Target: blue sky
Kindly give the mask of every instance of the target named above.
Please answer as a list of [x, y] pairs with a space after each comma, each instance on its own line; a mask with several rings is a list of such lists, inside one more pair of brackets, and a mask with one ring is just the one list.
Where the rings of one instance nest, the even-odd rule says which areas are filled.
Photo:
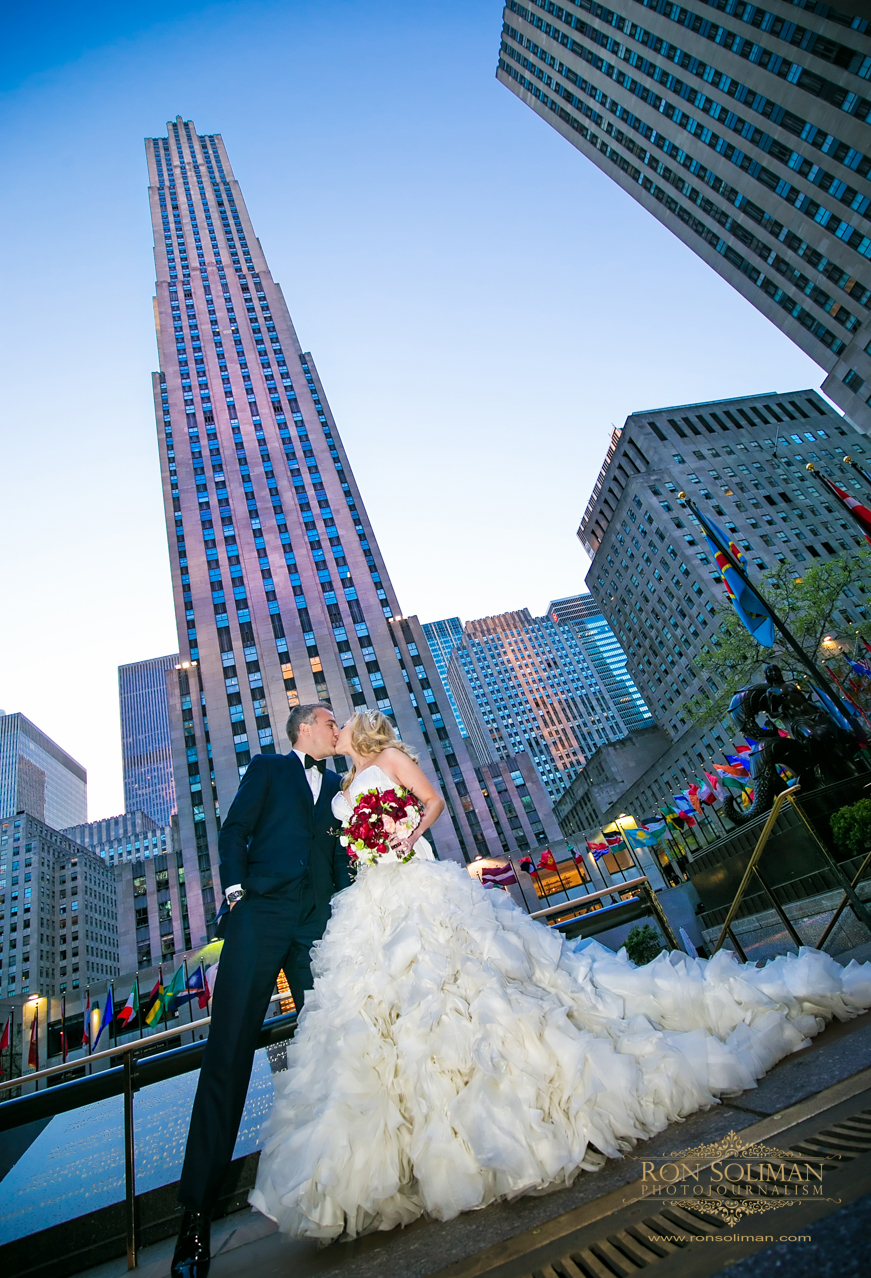
[[690, 252], [494, 79], [502, 14], [498, 0], [231, 2], [220, 4], [47, 5], [6, 10], [0, 68], [0, 144], [4, 191], [0, 220], [3, 530], [0, 582], [6, 615], [0, 630], [0, 707], [24, 712], [89, 768], [91, 819], [122, 811], [116, 667], [176, 648], [150, 385], [156, 359], [151, 302], [154, 276], [143, 142], [178, 113], [223, 136], [274, 275], [283, 287], [302, 343], [314, 354], [404, 610], [427, 620], [458, 613], [463, 620], [525, 605], [541, 613], [550, 599], [582, 589], [587, 562], [574, 534], [615, 424], [642, 408], [821, 383], [822, 372]]

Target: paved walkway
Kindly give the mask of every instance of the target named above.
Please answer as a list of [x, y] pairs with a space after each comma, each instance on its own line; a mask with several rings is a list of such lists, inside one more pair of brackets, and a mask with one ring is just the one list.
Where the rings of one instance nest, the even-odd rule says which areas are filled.
[[[633, 1161], [610, 1160], [599, 1174], [582, 1174], [570, 1189], [495, 1206], [445, 1223], [419, 1221], [409, 1228], [323, 1248], [309, 1242], [284, 1240], [270, 1222], [247, 1209], [214, 1224], [212, 1278], [306, 1278], [316, 1275], [328, 1278], [425, 1278], [466, 1260], [482, 1250], [531, 1230], [638, 1179]], [[871, 1018], [869, 1014], [844, 1023], [834, 1022], [807, 1048], [785, 1059], [754, 1089], [672, 1127], [645, 1144], [651, 1155], [710, 1141], [753, 1125], [846, 1079], [871, 1066]], [[826, 1249], [840, 1248], [856, 1233], [846, 1216], [840, 1222], [833, 1220], [819, 1236], [822, 1251], [814, 1253], [817, 1267], [803, 1268], [795, 1273], [830, 1272]], [[141, 1278], [168, 1278], [173, 1241], [167, 1241], [142, 1250], [139, 1271]], [[124, 1278], [126, 1262], [119, 1260], [88, 1271], [85, 1278]], [[783, 1258], [761, 1253], [757, 1273], [775, 1274]], [[846, 1254], [840, 1278], [852, 1274]]]

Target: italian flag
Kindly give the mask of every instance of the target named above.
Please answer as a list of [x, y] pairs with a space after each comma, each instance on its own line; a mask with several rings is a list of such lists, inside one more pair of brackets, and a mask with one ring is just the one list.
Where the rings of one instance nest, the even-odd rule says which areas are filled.
[[129, 996], [124, 1006], [118, 1013], [117, 1019], [123, 1029], [138, 1013], [139, 1009], [139, 1000], [138, 985], [134, 983]]

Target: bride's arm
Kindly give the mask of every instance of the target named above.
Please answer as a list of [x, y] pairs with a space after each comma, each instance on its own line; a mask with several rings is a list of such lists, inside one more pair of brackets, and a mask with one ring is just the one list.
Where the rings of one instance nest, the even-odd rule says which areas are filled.
[[391, 838], [390, 844], [404, 855], [414, 844], [433, 824], [445, 809], [445, 801], [432, 785], [420, 767], [403, 751], [391, 748], [383, 752], [378, 761], [387, 774], [415, 796], [423, 806], [423, 813], [420, 823], [409, 840], [403, 841]]

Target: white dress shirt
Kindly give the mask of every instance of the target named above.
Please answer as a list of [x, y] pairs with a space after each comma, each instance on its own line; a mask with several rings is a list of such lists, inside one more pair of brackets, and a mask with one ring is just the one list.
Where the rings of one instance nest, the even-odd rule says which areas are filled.
[[[317, 804], [323, 781], [323, 777], [319, 769], [314, 767], [307, 769], [305, 767], [306, 752], [294, 748], [293, 752], [299, 759], [304, 769], [306, 779], [312, 794], [313, 802]], [[233, 884], [224, 891], [225, 898], [229, 893], [241, 891], [241, 884]]]

